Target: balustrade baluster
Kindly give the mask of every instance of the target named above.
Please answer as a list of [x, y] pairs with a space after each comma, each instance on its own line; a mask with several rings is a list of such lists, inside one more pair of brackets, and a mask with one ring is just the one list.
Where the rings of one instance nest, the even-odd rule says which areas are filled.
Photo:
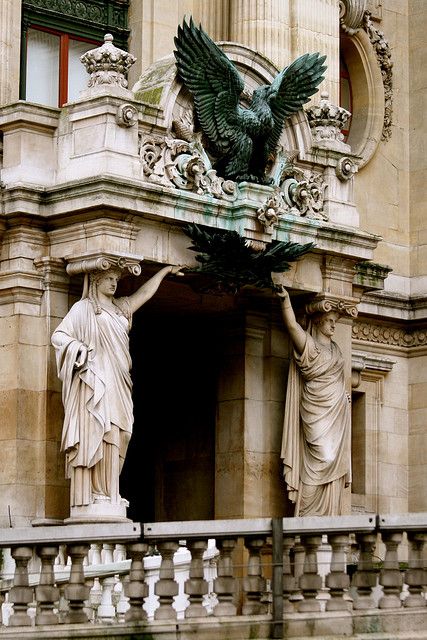
[[9, 593], [9, 601], [14, 604], [13, 611], [9, 619], [9, 626], [31, 626], [31, 619], [28, 613], [28, 606], [33, 600], [33, 589], [29, 587], [28, 570], [28, 564], [32, 557], [32, 547], [21, 546], [23, 547], [12, 547], [11, 554], [15, 562], [14, 584]]
[[303, 612], [315, 612], [320, 611], [321, 606], [320, 601], [316, 600], [317, 592], [322, 588], [322, 578], [318, 574], [317, 555], [317, 551], [322, 541], [322, 536], [301, 536], [301, 542], [305, 548], [305, 556], [303, 574], [299, 579], [299, 585], [303, 593], [304, 599], [298, 603], [298, 611]]
[[403, 580], [402, 574], [399, 568], [398, 553], [398, 547], [402, 539], [402, 533], [398, 532], [389, 532], [387, 531], [382, 533], [382, 539], [386, 548], [386, 553], [382, 568], [380, 572], [380, 578], [379, 582], [383, 587], [384, 594], [379, 601], [379, 608], [384, 609], [393, 608], [397, 608], [401, 606], [400, 593], [402, 588]]
[[112, 594], [116, 581], [113, 576], [108, 576], [101, 580], [102, 590], [101, 602], [98, 608], [97, 615], [99, 621], [104, 622], [113, 622], [115, 618], [116, 614], [115, 608], [113, 604]]
[[58, 546], [44, 546], [38, 548], [37, 552], [42, 564], [41, 568], [39, 585], [36, 586], [35, 591], [37, 606], [37, 611], [35, 619], [36, 625], [51, 624], [59, 624], [59, 618], [57, 614], [53, 612], [55, 603], [59, 601], [59, 589], [55, 586], [54, 567], [55, 560], [58, 554]]
[[125, 615], [129, 608], [129, 600], [125, 594], [125, 580], [127, 576], [119, 576], [118, 580], [115, 586], [113, 594], [113, 603], [116, 602], [116, 608], [117, 620], [121, 623], [125, 622]]
[[296, 589], [296, 582], [291, 561], [290, 553], [295, 545], [295, 540], [294, 536], [284, 536], [283, 541], [283, 612], [286, 613], [294, 612], [295, 608], [289, 599], [292, 593], [294, 593]]
[[409, 590], [409, 595], [404, 601], [404, 607], [425, 607], [427, 602], [423, 594], [423, 585], [427, 585], [427, 573], [424, 568], [423, 556], [426, 537], [425, 533], [408, 532], [409, 552], [408, 569], [405, 573], [405, 582], [408, 586]]
[[365, 610], [375, 607], [372, 595], [372, 589], [376, 586], [377, 580], [377, 572], [373, 563], [373, 555], [377, 538], [375, 533], [356, 533], [356, 541], [359, 543], [360, 553], [356, 572], [353, 576], [351, 584], [356, 588], [357, 594], [352, 607], [357, 610]]
[[144, 543], [127, 544], [127, 552], [131, 560], [131, 564], [129, 578], [129, 582], [126, 586], [126, 593], [129, 598], [129, 608], [125, 614], [125, 618], [126, 622], [136, 622], [146, 619], [146, 613], [143, 608], [143, 601], [148, 595], [148, 586], [145, 582], [144, 559], [148, 549], [148, 545]]
[[159, 579], [155, 585], [154, 592], [159, 598], [159, 605], [154, 614], [155, 620], [176, 619], [176, 612], [172, 605], [174, 597], [178, 595], [178, 584], [174, 578], [174, 568], [173, 557], [179, 546], [177, 542], [173, 541], [162, 541], [157, 544], [158, 551], [160, 552], [162, 558], [159, 573]]
[[236, 539], [217, 539], [216, 545], [220, 553], [217, 568], [217, 577], [214, 581], [214, 590], [218, 599], [218, 603], [214, 609], [214, 615], [218, 617], [223, 616], [235, 616], [237, 613], [237, 609], [233, 601], [234, 594], [236, 593], [237, 583], [236, 579], [233, 574], [233, 570], [232, 553], [236, 545]]
[[245, 539], [245, 545], [249, 552], [247, 575], [243, 580], [243, 590], [246, 596], [242, 609], [243, 615], [258, 615], [266, 613], [268, 608], [267, 604], [261, 601], [263, 594], [266, 590], [266, 581], [262, 574], [261, 555], [261, 551], [266, 542], [266, 538], [255, 538], [249, 537]]
[[68, 545], [68, 554], [71, 558], [71, 567], [69, 583], [64, 589], [64, 593], [69, 602], [69, 610], [65, 617], [65, 622], [70, 623], [84, 623], [88, 621], [88, 617], [84, 611], [84, 601], [89, 598], [90, 588], [85, 583], [83, 567], [83, 562], [87, 555], [88, 549], [88, 545], [83, 544], [81, 545]]
[[351, 609], [351, 602], [347, 601], [343, 599], [344, 591], [348, 589], [350, 584], [350, 579], [346, 572], [346, 554], [349, 544], [349, 538], [348, 534], [341, 534], [337, 535], [328, 535], [328, 541], [332, 548], [332, 555], [330, 568], [330, 572], [326, 577], [325, 584], [330, 590], [331, 599], [326, 602], [326, 610], [331, 611], [341, 611]]
[[126, 559], [126, 546], [123, 544], [116, 544], [114, 550], [113, 556], [114, 560], [114, 562], [118, 562], [125, 561]]
[[92, 567], [92, 565], [97, 565], [102, 564], [102, 559], [101, 555], [102, 549], [102, 545], [98, 543], [91, 543], [88, 555], [89, 563]]
[[203, 617], [207, 616], [207, 609], [202, 605], [203, 598], [208, 592], [208, 584], [204, 578], [204, 574], [203, 555], [207, 547], [207, 540], [194, 540], [192, 539], [187, 541], [187, 547], [191, 554], [191, 560], [189, 573], [189, 577], [185, 582], [184, 591], [189, 597], [190, 604], [185, 610], [185, 618]]
[[102, 546], [102, 550], [101, 555], [103, 565], [104, 564], [110, 564], [114, 562], [114, 544], [104, 543]]
[[3, 624], [2, 607], [3, 603], [5, 599], [3, 594], [4, 593], [0, 592], [0, 626], [4, 625]]
[[84, 610], [89, 610], [88, 615], [89, 621], [96, 621], [98, 609], [100, 605], [102, 598], [102, 589], [99, 577], [94, 577], [93, 584], [90, 590], [89, 596], [88, 605]]

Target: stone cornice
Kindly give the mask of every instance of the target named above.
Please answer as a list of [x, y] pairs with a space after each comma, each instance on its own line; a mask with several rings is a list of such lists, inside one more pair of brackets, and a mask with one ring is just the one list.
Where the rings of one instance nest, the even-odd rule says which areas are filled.
[[[91, 209], [99, 217], [101, 211], [117, 211], [121, 219], [130, 217], [148, 219], [172, 224], [190, 222], [210, 223], [206, 218], [211, 218], [211, 226], [239, 231], [244, 236], [264, 241], [272, 238], [260, 233], [257, 217], [258, 203], [245, 197], [235, 202], [214, 201], [211, 197], [192, 193], [183, 194], [176, 190], [168, 189], [158, 185], [146, 185], [137, 180], [123, 180], [105, 174], [95, 178], [90, 178], [43, 189], [35, 189], [30, 185], [19, 185], [3, 190], [3, 209], [8, 219], [24, 212], [36, 216], [51, 228], [60, 228], [68, 225], [82, 213], [89, 217]], [[353, 258], [357, 260], [370, 260], [379, 240], [378, 236], [349, 227], [285, 214], [279, 221], [273, 238], [281, 241], [314, 242], [317, 250]]]
[[34, 104], [24, 101], [19, 101], [0, 108], [0, 129], [6, 131], [11, 128], [16, 129], [17, 125], [30, 127], [35, 129], [44, 130], [54, 130], [57, 128], [61, 109]]

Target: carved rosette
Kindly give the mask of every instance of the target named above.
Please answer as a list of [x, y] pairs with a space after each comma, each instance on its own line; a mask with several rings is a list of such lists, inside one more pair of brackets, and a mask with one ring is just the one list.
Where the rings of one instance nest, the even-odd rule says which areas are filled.
[[354, 340], [404, 348], [423, 347], [427, 346], [427, 329], [419, 328], [412, 330], [407, 330], [401, 327], [388, 325], [381, 325], [369, 322], [356, 322], [352, 328], [352, 338]]
[[319, 297], [307, 304], [305, 309], [307, 314], [310, 315], [321, 313], [326, 313], [333, 312], [337, 313], [341, 316], [347, 316], [351, 318], [356, 318], [358, 313], [357, 307], [355, 301], [351, 299], [340, 298], [326, 294], [321, 297]]
[[123, 272], [127, 270], [132, 275], [138, 276], [141, 272], [141, 268], [140, 263], [143, 258], [126, 255], [122, 255], [104, 252], [94, 254], [90, 254], [76, 257], [72, 256], [66, 257], [67, 265], [66, 270], [69, 275], [86, 274], [98, 271], [106, 271], [112, 268], [117, 269]]
[[344, 182], [348, 180], [353, 177], [353, 176], [358, 170], [357, 164], [351, 158], [347, 157], [342, 157], [338, 162], [335, 169], [337, 177]]
[[351, 115], [351, 113], [342, 107], [334, 105], [329, 101], [329, 94], [322, 91], [320, 103], [305, 109], [315, 144], [322, 147], [348, 151], [349, 147], [344, 141], [344, 137], [341, 131], [344, 129], [347, 122]]
[[339, 4], [340, 6], [340, 23], [344, 31], [350, 35], [354, 35], [362, 26], [365, 13], [367, 6], [367, 0], [340, 0]]
[[90, 76], [88, 86], [91, 87], [98, 85], [116, 85], [126, 89], [128, 85], [126, 77], [130, 67], [133, 65], [136, 59], [133, 55], [113, 45], [113, 36], [107, 33], [104, 37], [104, 44], [100, 47], [91, 50], [82, 55], [80, 58]]
[[125, 103], [119, 106], [116, 115], [116, 121], [119, 126], [126, 127], [131, 127], [135, 125], [138, 121], [138, 110], [134, 105]]

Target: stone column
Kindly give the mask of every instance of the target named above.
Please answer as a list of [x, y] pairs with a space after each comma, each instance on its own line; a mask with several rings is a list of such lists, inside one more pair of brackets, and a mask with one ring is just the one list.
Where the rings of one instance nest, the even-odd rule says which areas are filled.
[[249, 2], [245, 0], [230, 0], [230, 39], [262, 53], [280, 68], [289, 64], [291, 56], [291, 33], [290, 29], [291, 23], [291, 0], [266, 0], [262, 2]]
[[21, 3], [14, 0], [2, 0], [0, 3], [0, 106], [14, 102], [19, 99], [20, 65], [21, 29]]
[[[328, 91], [331, 101], [335, 104], [339, 104], [339, 31], [340, 27], [339, 2], [331, 2], [331, 0], [290, 0], [291, 26], [291, 41], [290, 46], [291, 60], [307, 52], [311, 53], [318, 51], [323, 55], [327, 56], [326, 63], [328, 68], [326, 72], [326, 78], [319, 88], [319, 93], [324, 90]], [[316, 102], [316, 93], [312, 101]]]

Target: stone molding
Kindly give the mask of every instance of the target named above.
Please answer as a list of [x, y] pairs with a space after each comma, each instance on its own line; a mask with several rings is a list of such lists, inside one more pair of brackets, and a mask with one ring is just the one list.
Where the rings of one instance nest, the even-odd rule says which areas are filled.
[[427, 346], [427, 329], [418, 328], [410, 329], [403, 328], [398, 326], [384, 325], [372, 322], [362, 321], [357, 321], [352, 328], [352, 338], [353, 340], [409, 349], [415, 347], [423, 347]]

